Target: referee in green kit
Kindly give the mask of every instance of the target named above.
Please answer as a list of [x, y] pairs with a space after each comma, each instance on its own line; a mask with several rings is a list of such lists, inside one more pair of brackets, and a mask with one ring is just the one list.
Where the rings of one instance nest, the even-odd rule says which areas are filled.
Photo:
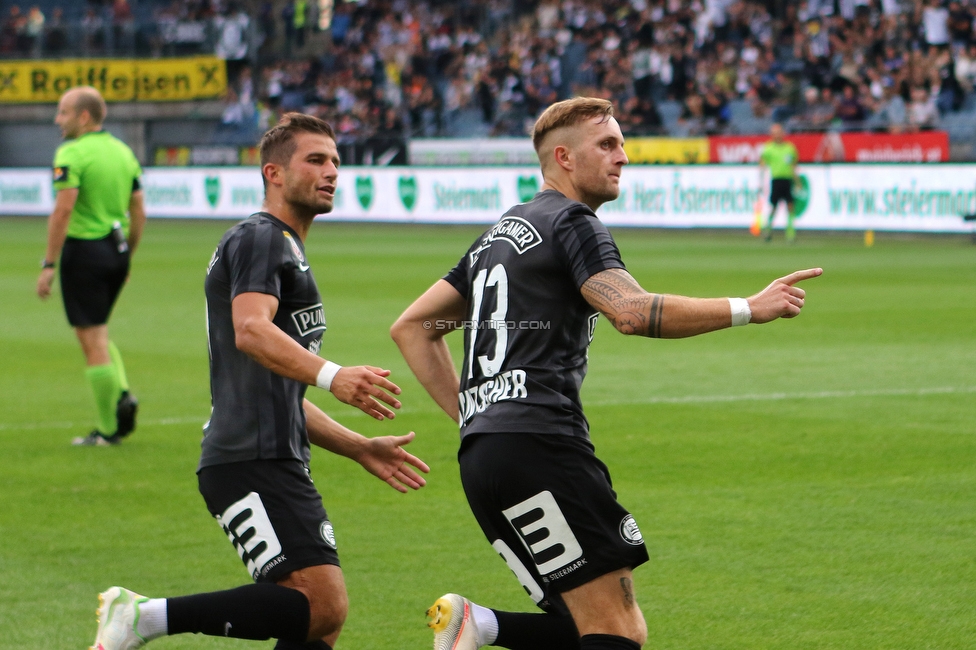
[[61, 129], [65, 141], [54, 154], [53, 185], [56, 192], [54, 208], [48, 220], [47, 246], [37, 284], [37, 293], [42, 300], [50, 296], [55, 273], [58, 269], [62, 296], [68, 321], [75, 331], [86, 360], [85, 376], [92, 390], [97, 413], [97, 426], [88, 436], [75, 438], [73, 445], [104, 446], [117, 444], [135, 429], [137, 400], [131, 395], [121, 355], [108, 336], [107, 322], [115, 302], [128, 276], [131, 257], [138, 245], [146, 219], [139, 179], [142, 172], [131, 148], [101, 128], [107, 112], [105, 101], [95, 88], [77, 87], [66, 92], [60, 99], [55, 122]]
[[794, 183], [798, 180], [797, 175], [798, 152], [794, 144], [785, 140], [783, 125], [776, 123], [770, 129], [771, 140], [764, 145], [760, 157], [760, 188], [762, 184], [762, 176], [764, 168], [769, 167], [771, 178], [770, 211], [764, 233], [766, 241], [771, 241], [775, 214], [779, 203], [784, 201], [787, 206], [786, 240], [791, 243], [795, 241], [795, 203], [793, 193]]

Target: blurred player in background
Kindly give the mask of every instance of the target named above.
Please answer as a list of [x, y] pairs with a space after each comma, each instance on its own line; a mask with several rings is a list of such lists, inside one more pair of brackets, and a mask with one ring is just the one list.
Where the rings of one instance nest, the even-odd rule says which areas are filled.
[[55, 120], [66, 142], [59, 147], [54, 157], [53, 186], [56, 191], [55, 205], [48, 221], [48, 239], [36, 290], [41, 299], [49, 297], [59, 260], [61, 289], [66, 315], [78, 338], [87, 363], [85, 375], [94, 396], [98, 425], [88, 436], [74, 439], [75, 445], [102, 446], [117, 444], [135, 429], [137, 401], [131, 394], [121, 354], [109, 337], [107, 323], [113, 307], [129, 274], [130, 262], [140, 240], [146, 219], [140, 183], [141, 169], [131, 149], [102, 128], [107, 106], [97, 90], [90, 87], [76, 87], [66, 92], [60, 99]]
[[[579, 395], [586, 372], [588, 349], [600, 312], [622, 333], [661, 338], [687, 337], [729, 327], [798, 316], [804, 302], [804, 291], [793, 284], [820, 274], [820, 269], [801, 271], [775, 281], [753, 297], [702, 299], [647, 293], [627, 271], [610, 233], [594, 211], [619, 195], [620, 174], [628, 161], [610, 101], [578, 97], [551, 105], [535, 123], [533, 138], [545, 181], [541, 191], [529, 202], [514, 207], [473, 244], [453, 269], [412, 304], [390, 330], [411, 369], [436, 402], [461, 427], [460, 470], [465, 494], [483, 532], [545, 615], [490, 610], [456, 594], [443, 595], [429, 610], [435, 650], [470, 650], [487, 645], [526, 650], [633, 650], [644, 644], [648, 631], [634, 592], [633, 569], [649, 558], [634, 517], [617, 501], [606, 466], [595, 456]], [[463, 327], [465, 355], [459, 378], [444, 337], [448, 332]]]
[[798, 152], [793, 143], [785, 141], [783, 125], [777, 123], [772, 125], [770, 132], [771, 140], [764, 145], [760, 157], [760, 188], [763, 184], [764, 169], [769, 169], [771, 179], [770, 210], [764, 232], [765, 241], [771, 241], [775, 215], [780, 202], [786, 202], [787, 214], [786, 241], [795, 242], [795, 203], [793, 194], [794, 184], [798, 182], [797, 174]]
[[149, 599], [117, 586], [101, 594], [95, 650], [129, 650], [161, 636], [190, 633], [255, 640], [278, 639], [277, 650], [332, 649], [347, 615], [348, 601], [333, 528], [309, 473], [310, 443], [353, 460], [400, 492], [422, 487], [426, 481], [410, 467], [430, 471], [424, 463], [403, 449], [415, 434], [368, 439], [332, 420], [304, 397], [308, 385], [316, 385], [379, 420], [395, 417], [387, 405], [399, 409], [399, 388], [387, 379], [390, 371], [368, 366], [342, 367], [317, 355], [326, 326], [322, 300], [304, 252], [304, 242], [315, 216], [333, 209], [339, 161], [333, 129], [319, 118], [291, 113], [262, 138], [260, 150], [265, 196], [263, 209], [230, 229], [217, 246], [207, 271], [206, 289], [211, 373], [212, 414], [205, 427], [198, 476], [200, 490], [209, 509], [233, 544], [256, 583], [230, 590], [164, 599]]

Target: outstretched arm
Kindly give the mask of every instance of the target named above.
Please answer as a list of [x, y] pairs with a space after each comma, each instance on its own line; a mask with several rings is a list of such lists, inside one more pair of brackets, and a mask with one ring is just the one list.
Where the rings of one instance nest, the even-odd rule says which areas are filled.
[[316, 406], [306, 399], [303, 404], [306, 415], [306, 426], [310, 443], [358, 462], [369, 472], [400, 492], [407, 493], [407, 488], [418, 489], [426, 485], [425, 479], [415, 472], [414, 467], [427, 474], [431, 470], [425, 463], [402, 448], [414, 439], [415, 434], [411, 432], [403, 436], [386, 436], [374, 438], [367, 438], [343, 426], [331, 418]]
[[391, 327], [391, 335], [414, 374], [438, 405], [457, 423], [460, 416], [458, 402], [459, 379], [444, 335], [456, 329], [467, 313], [467, 301], [448, 281], [440, 280], [410, 306]]
[[[273, 323], [279, 302], [273, 295], [247, 291], [236, 296], [232, 303], [232, 314], [237, 348], [274, 373], [311, 385], [319, 385], [319, 377], [326, 363], [324, 359], [308, 351]], [[400, 409], [401, 403], [393, 396], [401, 393], [400, 388], [387, 379], [391, 371], [369, 366], [342, 367], [334, 376], [328, 389], [342, 402], [356, 407], [376, 419], [394, 418], [395, 414], [381, 402]]]
[[[707, 299], [647, 293], [629, 273], [622, 269], [612, 269], [592, 275], [581, 287], [582, 296], [596, 309], [605, 315], [618, 331], [625, 334], [633, 334], [656, 338], [679, 338], [692, 336], [733, 326], [731, 301], [726, 298]], [[792, 318], [799, 314], [804, 303], [805, 291], [795, 286], [797, 282], [822, 275], [822, 269], [816, 268], [799, 271], [774, 281], [762, 291], [747, 299], [751, 323], [764, 323], [780, 318]]]

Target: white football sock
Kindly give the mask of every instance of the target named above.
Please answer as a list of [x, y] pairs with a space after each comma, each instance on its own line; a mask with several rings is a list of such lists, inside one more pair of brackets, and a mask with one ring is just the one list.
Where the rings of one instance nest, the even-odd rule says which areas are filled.
[[494, 612], [490, 609], [469, 601], [471, 608], [471, 615], [478, 633], [478, 640], [479, 646], [487, 646], [493, 644], [497, 638], [498, 632], [498, 623]]
[[150, 599], [137, 605], [139, 616], [136, 626], [136, 632], [148, 641], [168, 635], [167, 599]]

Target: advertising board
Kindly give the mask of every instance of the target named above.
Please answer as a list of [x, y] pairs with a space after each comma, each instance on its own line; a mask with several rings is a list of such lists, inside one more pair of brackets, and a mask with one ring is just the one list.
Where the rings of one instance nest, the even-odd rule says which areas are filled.
[[[912, 134], [840, 133], [822, 133], [790, 134], [785, 139], [796, 145], [801, 162], [904, 163], [921, 163], [944, 162], [949, 161], [949, 139], [947, 133], [940, 131], [926, 131]], [[766, 135], [742, 135], [738, 136], [714, 136], [709, 138], [710, 163], [758, 163], [763, 145], [771, 139]]]
[[[976, 213], [976, 165], [951, 164], [925, 165], [810, 164], [800, 166], [803, 191], [798, 193], [798, 229], [859, 230], [863, 229], [926, 232], [970, 232], [972, 227], [961, 220], [964, 215]], [[544, 183], [537, 167], [449, 168], [409, 167], [342, 167], [333, 212], [320, 218], [335, 221], [374, 221], [491, 224], [511, 206], [531, 199]], [[764, 210], [769, 188], [760, 188], [755, 165], [672, 165], [636, 166], [625, 167], [618, 199], [602, 206], [598, 213], [607, 225], [645, 227], [712, 227], [749, 228], [757, 206]], [[148, 168], [141, 179], [147, 212], [152, 217], [220, 218], [240, 219], [262, 207], [263, 187], [257, 167], [199, 167], [191, 168]], [[0, 170], [0, 214], [45, 215], [53, 208], [50, 170]]]

